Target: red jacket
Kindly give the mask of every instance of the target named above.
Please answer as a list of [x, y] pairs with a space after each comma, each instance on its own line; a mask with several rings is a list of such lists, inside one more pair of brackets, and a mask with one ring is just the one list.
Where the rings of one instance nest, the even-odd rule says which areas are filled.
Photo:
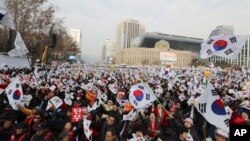
[[30, 138], [30, 133], [25, 133], [23, 134], [18, 137], [17, 138], [15, 134], [13, 134], [11, 136], [10, 141], [20, 141], [29, 140]]
[[158, 120], [159, 118], [160, 120], [160, 122], [161, 126], [165, 127], [169, 126], [169, 122], [167, 120], [168, 115], [166, 111], [162, 108], [161, 113], [162, 113], [160, 118], [159, 110], [156, 108], [154, 110], [154, 113]]
[[149, 132], [149, 137], [154, 138], [156, 137], [154, 136], [158, 135], [154, 132], [160, 131], [160, 126], [158, 122], [156, 120], [153, 125], [151, 121], [150, 120], [148, 128]]
[[230, 124], [235, 125], [246, 125], [247, 123], [247, 122], [242, 116], [239, 112], [233, 112], [230, 120]]

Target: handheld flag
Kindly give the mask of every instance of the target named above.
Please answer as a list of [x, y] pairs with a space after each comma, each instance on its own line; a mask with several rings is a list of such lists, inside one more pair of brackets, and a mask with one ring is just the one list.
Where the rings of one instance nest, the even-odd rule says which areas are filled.
[[110, 84], [109, 87], [110, 91], [114, 94], [117, 94], [118, 90], [118, 87], [116, 83], [112, 84]]
[[200, 49], [201, 58], [204, 59], [210, 58], [211, 56], [215, 55], [228, 58], [229, 59], [237, 59], [238, 55], [240, 52], [247, 39], [247, 36], [233, 35], [222, 34], [218, 36], [214, 36], [205, 41], [201, 44], [201, 51]]
[[18, 110], [17, 104], [21, 103], [21, 101], [23, 98], [23, 92], [20, 80], [18, 80], [20, 79], [16, 77], [12, 82], [5, 90], [6, 91], [9, 102], [9, 103], [14, 110]]
[[53, 105], [55, 108], [56, 109], [60, 107], [63, 103], [62, 99], [61, 99], [57, 96], [55, 96], [51, 98], [48, 102], [48, 104], [46, 110], [47, 110]]
[[164, 79], [168, 79], [170, 71], [170, 68], [161, 68], [160, 75], [160, 77]]
[[157, 100], [157, 99], [152, 90], [146, 83], [141, 82], [141, 83], [134, 85], [130, 88], [129, 100], [132, 105], [136, 108], [139, 109], [139, 108], [143, 108], [152, 102], [156, 100]]
[[124, 121], [128, 120], [129, 121], [133, 120], [137, 113], [135, 110], [131, 110], [127, 115], [123, 115], [123, 119]]
[[84, 133], [88, 139], [88, 140], [92, 140], [90, 138], [92, 134], [92, 132], [89, 128], [91, 123], [91, 121], [86, 119], [85, 117], [83, 121]]
[[[199, 113], [211, 124], [228, 132], [229, 132], [229, 116], [225, 108], [223, 103], [220, 98], [218, 94], [215, 90], [211, 83], [209, 82], [207, 87], [204, 93], [200, 96], [198, 100], [195, 104], [195, 106]], [[215, 119], [217, 120], [214, 120]]]

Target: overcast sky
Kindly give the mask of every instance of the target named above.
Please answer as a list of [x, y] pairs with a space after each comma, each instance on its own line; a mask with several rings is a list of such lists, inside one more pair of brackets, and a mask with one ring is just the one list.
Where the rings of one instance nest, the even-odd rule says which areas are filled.
[[56, 16], [63, 18], [64, 16], [65, 25], [69, 31], [72, 28], [82, 29], [83, 43], [85, 58], [88, 61], [96, 61], [100, 60], [101, 53], [101, 49], [104, 44], [106, 39], [111, 39], [115, 40], [116, 36], [116, 27], [119, 22], [125, 19], [133, 19], [138, 20], [145, 25], [146, 32], [160, 32], [170, 34], [179, 35], [202, 38], [204, 39], [208, 37], [211, 31], [218, 25], [230, 25], [234, 26], [235, 34], [250, 34], [250, 0], [50, 0], [56, 7]]

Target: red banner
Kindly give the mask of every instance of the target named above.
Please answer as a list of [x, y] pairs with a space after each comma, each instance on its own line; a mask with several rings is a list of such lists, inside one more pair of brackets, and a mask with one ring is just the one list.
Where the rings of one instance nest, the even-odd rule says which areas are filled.
[[77, 122], [82, 119], [87, 115], [87, 111], [88, 112], [86, 107], [73, 107], [71, 113], [71, 122]]

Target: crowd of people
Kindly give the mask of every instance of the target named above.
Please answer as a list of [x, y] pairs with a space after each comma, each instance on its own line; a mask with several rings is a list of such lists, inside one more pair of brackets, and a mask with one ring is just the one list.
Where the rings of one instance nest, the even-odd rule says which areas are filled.
[[[209, 71], [208, 81], [212, 83], [222, 100], [224, 105], [229, 106], [232, 111], [230, 120], [230, 124], [244, 125], [250, 124], [249, 96], [247, 84], [250, 77], [250, 71], [246, 69], [241, 69], [237, 70], [233, 69], [209, 68], [171, 68], [166, 76], [162, 76], [162, 69], [155, 67], [101, 67], [93, 65], [86, 65], [65, 63], [57, 66], [53, 66], [29, 68], [27, 67], [17, 68], [6, 65], [0, 70], [0, 141], [86, 141], [90, 140], [95, 141], [126, 141], [130, 140], [163, 141], [198, 141], [207, 140], [224, 141], [228, 140], [229, 133], [209, 123], [205, 119], [192, 104], [188, 103], [189, 98], [192, 96], [196, 98], [203, 94], [206, 87], [205, 71]], [[148, 84], [158, 99], [142, 109], [135, 109], [129, 100], [130, 87], [140, 82], [144, 82]], [[23, 97], [19, 104], [15, 102], [17, 109], [13, 108], [13, 104], [10, 104], [8, 94], [5, 90], [14, 80], [14, 78], [18, 78], [21, 82]], [[75, 115], [74, 109], [79, 108], [87, 109], [80, 118]], [[56, 97], [63, 102], [58, 105], [54, 104], [50, 100]], [[132, 113], [137, 113], [129, 118], [123, 117]], [[84, 120], [90, 121], [90, 125], [84, 124]], [[90, 130], [91, 134], [87, 134]]]

